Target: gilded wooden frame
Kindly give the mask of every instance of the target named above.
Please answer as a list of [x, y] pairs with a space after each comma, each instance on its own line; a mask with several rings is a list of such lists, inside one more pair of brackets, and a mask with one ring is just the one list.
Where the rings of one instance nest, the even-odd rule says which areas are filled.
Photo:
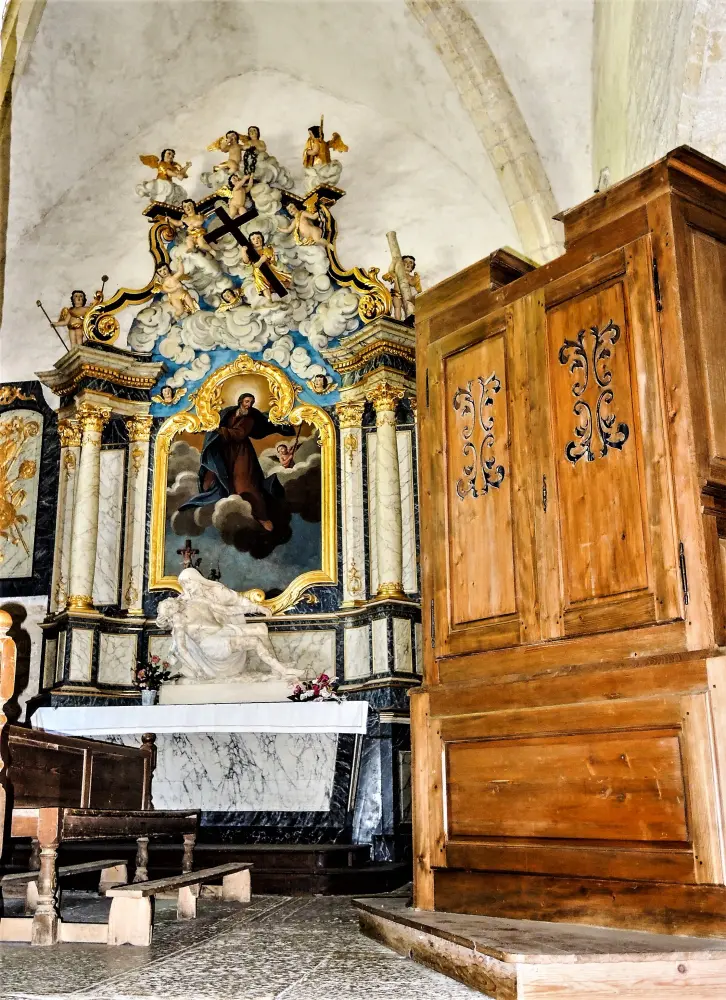
[[241, 355], [236, 360], [213, 373], [193, 396], [194, 408], [171, 416], [161, 425], [155, 441], [154, 458], [149, 578], [149, 590], [169, 589], [181, 591], [176, 576], [164, 576], [164, 562], [166, 523], [166, 485], [169, 452], [173, 440], [180, 431], [196, 432], [212, 430], [218, 427], [222, 402], [222, 385], [231, 377], [247, 374], [263, 375], [270, 387], [271, 403], [269, 413], [271, 421], [299, 425], [304, 421], [314, 425], [319, 432], [321, 453], [321, 568], [298, 575], [278, 597], [265, 600], [264, 591], [257, 589], [244, 592], [244, 596], [268, 607], [276, 615], [298, 602], [304, 591], [313, 585], [337, 583], [336, 441], [334, 423], [325, 410], [312, 404], [295, 405], [297, 388], [278, 367]]

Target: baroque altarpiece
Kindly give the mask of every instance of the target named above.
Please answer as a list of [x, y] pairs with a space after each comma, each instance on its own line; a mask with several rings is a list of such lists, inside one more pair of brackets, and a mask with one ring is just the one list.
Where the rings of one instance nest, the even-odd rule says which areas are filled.
[[[408, 689], [418, 682], [421, 634], [417, 551], [415, 350], [412, 301], [419, 284], [412, 262], [395, 251], [389, 274], [340, 264], [336, 249], [335, 205], [345, 193], [339, 186], [341, 163], [331, 153], [347, 149], [337, 134], [327, 141], [321, 128], [311, 128], [303, 156], [304, 182], [297, 182], [268, 150], [255, 125], [243, 133], [232, 130], [209, 147], [210, 169], [193, 184], [171, 149], [140, 159], [157, 174], [136, 187], [149, 223], [149, 278], [146, 286], [88, 298], [77, 290], [55, 324], [70, 338], [71, 348], [39, 380], [59, 398], [57, 414], [47, 408], [38, 382], [0, 388], [0, 432], [8, 446], [4, 480], [3, 580], [18, 594], [50, 593], [43, 633], [41, 695], [54, 706], [137, 704], [134, 670], [151, 655], [166, 656], [171, 638], [155, 621], [158, 603], [178, 591], [177, 574], [189, 565], [271, 609], [270, 637], [279, 658], [299, 664], [302, 675], [337, 677], [341, 694], [370, 703], [368, 734], [275, 748], [270, 741], [219, 740], [209, 761], [190, 737], [160, 740], [156, 806], [197, 806], [217, 835], [264, 841], [266, 834], [291, 841], [346, 840], [373, 844], [376, 858], [395, 858], [405, 847], [410, 827]], [[261, 755], [276, 772], [273, 791], [258, 767]], [[123, 326], [128, 344], [116, 346]], [[257, 773], [260, 795], [249, 788]]]

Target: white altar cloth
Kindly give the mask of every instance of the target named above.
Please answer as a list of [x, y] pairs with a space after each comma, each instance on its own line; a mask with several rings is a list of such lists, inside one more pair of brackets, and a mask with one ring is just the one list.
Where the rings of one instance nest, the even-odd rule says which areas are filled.
[[32, 723], [35, 728], [61, 734], [90, 736], [159, 733], [343, 733], [366, 734], [368, 703], [364, 701], [343, 702], [295, 702], [187, 705], [42, 707], [33, 714]]

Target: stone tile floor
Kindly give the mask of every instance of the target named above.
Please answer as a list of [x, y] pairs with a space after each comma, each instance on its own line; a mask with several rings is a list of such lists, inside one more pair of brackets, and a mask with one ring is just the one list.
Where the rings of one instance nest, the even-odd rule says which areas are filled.
[[[60, 945], [50, 948], [32, 948], [26, 945], [0, 944], [0, 1000], [55, 1000], [60, 997], [87, 1000], [266, 1000], [474, 1000], [482, 995], [423, 967], [362, 936], [348, 897], [255, 897], [247, 907], [200, 899], [198, 920], [184, 923], [175, 920], [175, 903], [158, 901], [154, 939], [150, 948], [110, 948], [100, 945]], [[81, 893], [64, 896], [63, 917], [68, 920], [102, 920], [106, 902]]]

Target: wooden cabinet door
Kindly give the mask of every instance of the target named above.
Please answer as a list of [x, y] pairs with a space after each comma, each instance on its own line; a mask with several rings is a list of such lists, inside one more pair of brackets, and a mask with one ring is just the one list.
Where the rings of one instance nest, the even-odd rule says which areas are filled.
[[436, 657], [534, 642], [538, 636], [535, 608], [531, 501], [527, 489], [525, 414], [527, 407], [527, 378], [524, 330], [514, 325], [511, 312], [500, 311], [435, 342], [428, 351], [429, 418], [427, 422], [429, 467], [433, 524], [422, 524], [423, 532], [432, 531], [434, 593], [432, 638]]
[[539, 294], [541, 310], [538, 324], [529, 324], [532, 376], [537, 386], [533, 426], [547, 426], [550, 434], [540, 437], [542, 473], [547, 484], [547, 515], [538, 519], [539, 582], [542, 594], [557, 595], [557, 613], [544, 617], [543, 638], [588, 634], [682, 617], [678, 544], [665, 427], [660, 347], [649, 238], [645, 237], [546, 286]]

